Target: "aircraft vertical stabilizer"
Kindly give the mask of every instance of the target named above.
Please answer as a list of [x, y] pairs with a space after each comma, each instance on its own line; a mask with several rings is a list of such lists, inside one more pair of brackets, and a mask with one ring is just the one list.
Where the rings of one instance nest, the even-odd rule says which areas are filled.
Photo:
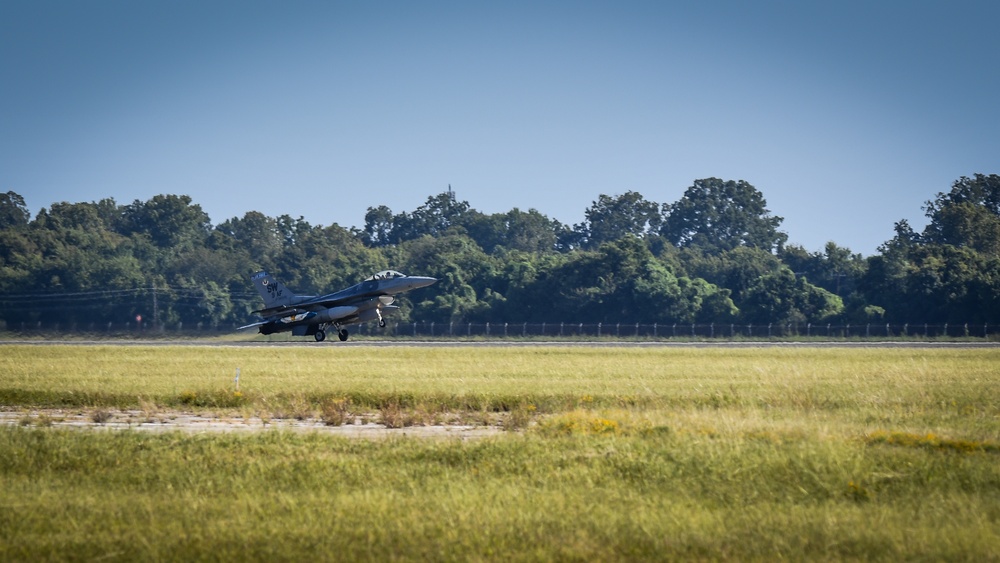
[[288, 306], [294, 300], [295, 294], [283, 286], [265, 271], [261, 271], [253, 275], [251, 279], [265, 302], [265, 309], [269, 309]]

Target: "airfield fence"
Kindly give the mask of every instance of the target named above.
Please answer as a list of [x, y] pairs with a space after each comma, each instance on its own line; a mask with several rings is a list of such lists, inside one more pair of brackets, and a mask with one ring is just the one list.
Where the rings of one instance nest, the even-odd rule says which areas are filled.
[[[942, 339], [955, 338], [1000, 340], [1000, 323], [862, 323], [707, 323], [586, 323], [546, 322], [540, 323], [476, 322], [394, 322], [390, 319], [384, 329], [370, 323], [348, 327], [352, 335], [375, 338], [472, 339], [610, 339], [663, 340], [830, 339]], [[0, 333], [50, 337], [69, 335], [142, 338], [179, 337], [215, 337], [236, 333], [237, 324], [159, 324], [144, 320], [140, 322], [116, 323], [94, 323], [28, 322], [12, 323], [0, 321]], [[278, 333], [275, 338], [289, 337], [289, 333]]]
[[443, 338], [623, 338], [660, 340], [665, 339], [719, 339], [826, 338], [836, 339], [861, 338], [1000, 338], [1000, 324], [945, 323], [941, 324], [919, 323], [892, 324], [888, 323], [845, 324], [823, 323], [777, 323], [757, 324], [719, 323], [700, 324], [696, 323], [532, 323], [452, 323], [412, 322], [396, 324], [393, 329], [396, 336]]
[[[372, 323], [348, 327], [352, 335], [379, 338], [483, 339], [515, 338], [538, 339], [631, 339], [654, 340], [687, 339], [882, 339], [977, 338], [1000, 341], [1000, 321], [983, 323], [808, 323], [681, 323], [523, 322], [404, 322], [388, 316], [386, 328], [380, 328]], [[177, 337], [218, 337], [235, 333], [239, 325], [221, 322], [165, 322], [158, 312], [168, 305], [175, 313], [197, 317], [214, 308], [213, 298], [200, 289], [152, 286], [133, 289], [60, 293], [0, 294], [0, 320], [0, 333], [47, 337], [63, 335], [140, 338]], [[72, 322], [58, 315], [71, 310], [76, 318], [86, 318], [91, 311], [95, 317], [111, 309], [145, 311], [126, 322]], [[238, 310], [251, 310], [259, 305], [259, 294], [246, 292], [229, 292], [225, 300]], [[278, 333], [273, 338], [287, 338], [289, 333]]]

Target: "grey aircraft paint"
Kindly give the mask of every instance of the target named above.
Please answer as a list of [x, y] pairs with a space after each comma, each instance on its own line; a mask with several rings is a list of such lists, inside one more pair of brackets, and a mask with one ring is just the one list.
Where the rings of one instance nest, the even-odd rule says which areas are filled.
[[337, 292], [321, 296], [300, 296], [289, 290], [265, 271], [258, 272], [250, 277], [264, 301], [266, 307], [256, 312], [264, 320], [241, 327], [240, 330], [257, 327], [262, 334], [290, 331], [297, 336], [313, 335], [318, 342], [325, 339], [327, 327], [334, 326], [341, 341], [346, 341], [349, 336], [345, 326], [365, 322], [378, 321], [379, 326], [385, 327], [384, 316], [399, 308], [393, 304], [396, 294], [431, 285], [436, 282], [436, 278], [405, 275], [395, 270], [385, 270], [374, 275], [357, 284]]

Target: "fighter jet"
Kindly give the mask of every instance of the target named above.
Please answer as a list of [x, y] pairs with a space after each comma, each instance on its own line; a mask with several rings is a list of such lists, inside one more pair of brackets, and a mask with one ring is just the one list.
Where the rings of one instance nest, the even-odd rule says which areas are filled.
[[264, 300], [265, 308], [254, 312], [262, 317], [262, 321], [243, 326], [240, 330], [257, 327], [262, 335], [290, 330], [295, 337], [313, 335], [317, 342], [324, 341], [327, 327], [334, 326], [341, 341], [348, 340], [348, 332], [344, 327], [348, 325], [377, 320], [380, 327], [385, 327], [384, 315], [399, 309], [393, 304], [394, 295], [414, 289], [428, 286], [436, 282], [436, 278], [429, 277], [407, 276], [394, 270], [386, 270], [373, 275], [360, 283], [337, 292], [321, 296], [297, 296], [264, 271], [253, 274], [251, 279]]

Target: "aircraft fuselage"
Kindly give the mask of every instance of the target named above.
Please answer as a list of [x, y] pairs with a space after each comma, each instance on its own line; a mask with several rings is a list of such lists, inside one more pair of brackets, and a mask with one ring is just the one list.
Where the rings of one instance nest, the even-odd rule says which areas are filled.
[[393, 304], [396, 294], [433, 284], [438, 280], [430, 277], [408, 276], [389, 270], [375, 275], [359, 283], [340, 291], [322, 296], [296, 296], [264, 272], [257, 273], [252, 278], [266, 304], [265, 309], [257, 311], [265, 320], [241, 328], [259, 327], [259, 333], [266, 334], [289, 331], [298, 336], [314, 335], [319, 342], [325, 338], [325, 328], [331, 325], [337, 328], [341, 340], [347, 340], [346, 325], [377, 320], [381, 326], [386, 326], [383, 316], [399, 308]]

